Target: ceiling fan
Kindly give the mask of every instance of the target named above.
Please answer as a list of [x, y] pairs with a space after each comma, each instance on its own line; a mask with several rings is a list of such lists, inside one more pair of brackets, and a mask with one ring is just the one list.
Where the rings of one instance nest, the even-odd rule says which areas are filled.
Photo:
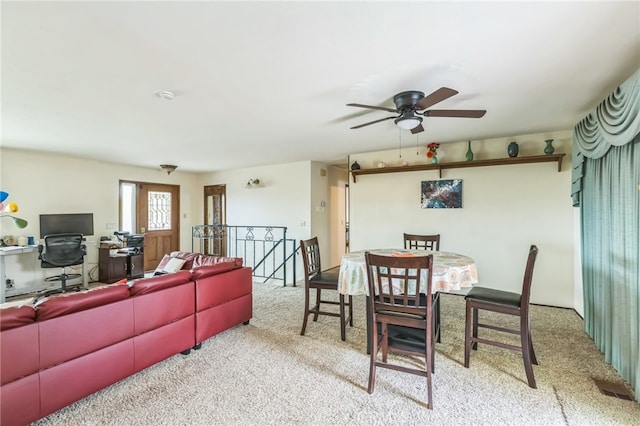
[[356, 129], [387, 120], [393, 119], [396, 124], [403, 129], [410, 130], [414, 134], [424, 131], [422, 124], [422, 116], [429, 117], [448, 117], [471, 118], [482, 118], [485, 114], [487, 110], [452, 110], [438, 109], [426, 110], [431, 106], [449, 98], [459, 93], [457, 90], [445, 87], [441, 87], [427, 96], [422, 91], [406, 91], [396, 94], [393, 98], [396, 108], [390, 108], [352, 103], [346, 105], [350, 106], [381, 110], [399, 114], [398, 116], [393, 116], [387, 117], [351, 127], [351, 129]]

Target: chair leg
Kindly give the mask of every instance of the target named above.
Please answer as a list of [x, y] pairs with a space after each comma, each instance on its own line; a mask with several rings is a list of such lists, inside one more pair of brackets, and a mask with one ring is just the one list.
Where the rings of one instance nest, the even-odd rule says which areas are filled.
[[345, 307], [345, 297], [343, 294], [339, 294], [340, 319], [340, 324], [341, 340], [344, 341], [346, 340], [346, 328]]
[[[473, 336], [476, 340], [478, 337], [478, 329], [479, 317], [478, 308], [474, 308], [472, 309], [473, 313]], [[472, 348], [473, 350], [477, 350], [477, 341], [473, 341]]]
[[530, 351], [531, 361], [533, 364], [538, 365], [538, 362], [536, 357], [535, 354], [532, 341], [531, 334], [530, 324], [529, 323], [528, 330], [528, 338], [529, 346], [528, 346]]
[[316, 302], [314, 310], [314, 314], [313, 321], [316, 323], [319, 315], [320, 306], [321, 302], [321, 290], [320, 288], [316, 288]]
[[368, 340], [371, 347], [370, 354], [370, 365], [368, 387], [368, 393], [373, 393], [375, 386], [376, 364], [378, 349], [377, 324], [372, 324], [371, 331], [368, 336]]
[[435, 344], [432, 344], [431, 347], [431, 355], [430, 353], [431, 359], [431, 368], [430, 368], [432, 373], [435, 373]]
[[[432, 381], [432, 372], [434, 368], [433, 362], [434, 360], [432, 357], [429, 362], [429, 357], [427, 354], [427, 363], [426, 367], [427, 379], [427, 389], [428, 397], [427, 408], [431, 410], [433, 409]], [[432, 354], [430, 355], [433, 357], [433, 349], [435, 345], [433, 341], [431, 341]]]
[[305, 307], [303, 320], [302, 329], [300, 334], [303, 335], [305, 334], [308, 318], [310, 314], [309, 309], [309, 288], [305, 288]]
[[523, 359], [524, 366], [529, 386], [532, 388], [536, 388], [536, 384], [533, 372], [531, 356], [530, 335], [528, 324], [528, 319], [521, 317], [520, 330], [521, 344], [521, 348]]
[[353, 302], [352, 295], [349, 295], [349, 324], [352, 328], [353, 326]]
[[471, 303], [468, 299], [466, 305], [465, 328], [465, 338], [464, 361], [464, 367], [469, 368], [469, 363], [470, 353], [472, 341], [471, 336], [472, 330], [471, 332], [472, 326], [471, 322], [472, 320], [472, 312]]

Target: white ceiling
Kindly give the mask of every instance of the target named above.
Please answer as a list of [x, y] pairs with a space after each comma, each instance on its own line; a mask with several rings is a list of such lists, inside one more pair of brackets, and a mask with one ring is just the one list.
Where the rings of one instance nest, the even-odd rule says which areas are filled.
[[[439, 109], [487, 109], [483, 119], [425, 117], [425, 131], [418, 136], [418, 143], [478, 140], [570, 129], [640, 66], [640, 2], [236, 2], [1, 2], [2, 146], [47, 151], [153, 168], [163, 163], [177, 164], [182, 171], [206, 171], [308, 160], [328, 162], [344, 161], [349, 154], [397, 148], [400, 134], [392, 119], [353, 131], [349, 127], [394, 114], [345, 106], [350, 102], [393, 107], [392, 95], [405, 90], [421, 90], [427, 94], [445, 85], [461, 93], [432, 107]], [[164, 101], [154, 94], [165, 89], [176, 93], [172, 101]], [[415, 144], [417, 137], [403, 130], [402, 140]]]

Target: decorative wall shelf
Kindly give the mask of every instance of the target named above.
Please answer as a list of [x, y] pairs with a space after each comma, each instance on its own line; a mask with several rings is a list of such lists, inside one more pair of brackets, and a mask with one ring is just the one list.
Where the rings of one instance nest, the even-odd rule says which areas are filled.
[[404, 172], [417, 171], [438, 170], [440, 179], [442, 176], [442, 170], [460, 168], [493, 166], [534, 163], [553, 162], [558, 162], [558, 172], [561, 172], [562, 160], [565, 154], [559, 154], [506, 158], [465, 161], [431, 164], [424, 164], [404, 166], [363, 169], [349, 171], [352, 175], [355, 184], [357, 176], [371, 174], [393, 173]]

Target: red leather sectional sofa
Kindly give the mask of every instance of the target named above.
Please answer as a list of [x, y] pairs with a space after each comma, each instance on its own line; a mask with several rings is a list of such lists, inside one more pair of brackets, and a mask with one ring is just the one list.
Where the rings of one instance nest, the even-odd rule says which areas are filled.
[[0, 423], [4, 426], [28, 424], [135, 373], [178, 353], [188, 354], [191, 348], [198, 349], [203, 341], [233, 326], [248, 322], [252, 316], [252, 268], [243, 267], [241, 258], [223, 258], [183, 252], [175, 252], [170, 255], [188, 260], [179, 272], [140, 279], [128, 284], [113, 284], [82, 292], [53, 296], [39, 304], [10, 307], [0, 310]]

